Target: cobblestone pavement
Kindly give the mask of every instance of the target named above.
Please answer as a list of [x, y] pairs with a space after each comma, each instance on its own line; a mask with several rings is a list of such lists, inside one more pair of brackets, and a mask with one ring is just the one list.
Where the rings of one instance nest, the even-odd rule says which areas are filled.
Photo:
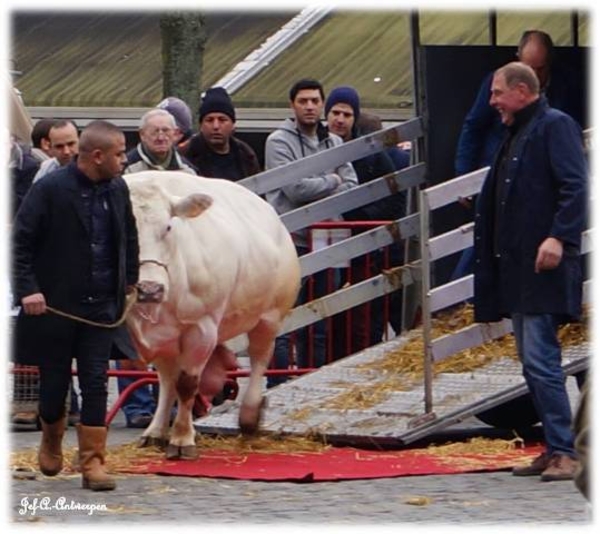
[[[86, 524], [142, 526], [159, 522], [169, 526], [209, 529], [240, 523], [260, 526], [261, 532], [281, 524], [288, 526], [303, 525], [346, 529], [353, 525], [380, 527], [398, 524], [414, 524], [420, 527], [491, 525], [530, 528], [535, 524], [568, 527], [580, 533], [593, 527], [591, 507], [570, 481], [545, 483], [537, 477], [515, 477], [506, 471], [502, 472], [433, 476], [416, 476], [332, 482], [297, 483], [240, 481], [236, 480], [146, 475], [122, 475], [117, 478], [117, 490], [110, 492], [93, 492], [81, 489], [80, 475], [46, 477], [37, 472], [33, 480], [11, 478], [9, 482], [5, 512], [9, 523], [16, 526], [53, 526]], [[472, 418], [428, 439], [443, 443], [478, 435], [489, 437], [511, 437]], [[119, 413], [109, 429], [109, 446], [135, 442], [142, 431], [125, 427], [123, 415]], [[40, 439], [39, 431], [14, 431], [9, 434], [10, 451], [36, 449]], [[65, 447], [76, 446], [76, 432], [71, 426], [65, 436]], [[411, 497], [426, 497], [430, 501], [424, 505], [408, 504]], [[68, 509], [72, 504], [94, 505], [95, 511]], [[43, 502], [53, 509], [33, 511], [32, 506]], [[573, 407], [577, 400], [576, 390], [571, 383], [570, 392]], [[534, 428], [531, 436], [540, 436]]]
[[[13, 479], [10, 484], [8, 520], [22, 524], [122, 524], [141, 525], [147, 522], [164, 522], [179, 526], [200, 524], [204, 527], [235, 523], [258, 524], [268, 523], [342, 525], [362, 524], [378, 526], [402, 523], [426, 525], [531, 524], [578, 526], [592, 525], [591, 508], [570, 481], [543, 483], [536, 477], [514, 477], [508, 472], [404, 477], [332, 482], [302, 483], [240, 481], [236, 480], [145, 475], [118, 476], [116, 491], [96, 493], [80, 489], [80, 474], [50, 478], [37, 473], [34, 480]], [[113, 445], [135, 441], [141, 431], [125, 428], [122, 422], [115, 421], [111, 427], [109, 443]], [[40, 432], [13, 432], [11, 436], [11, 450], [23, 450], [37, 446]], [[67, 509], [72, 502], [78, 505], [88, 504], [96, 507], [95, 511]], [[33, 511], [32, 506], [45, 498], [52, 509]], [[430, 499], [427, 505], [408, 504], [408, 499], [419, 496]], [[66, 446], [75, 445], [75, 432], [72, 428], [67, 432]]]

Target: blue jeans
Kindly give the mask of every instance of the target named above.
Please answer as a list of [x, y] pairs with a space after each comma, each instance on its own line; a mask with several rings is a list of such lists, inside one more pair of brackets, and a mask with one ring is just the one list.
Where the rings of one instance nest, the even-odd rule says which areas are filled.
[[450, 282], [464, 277], [474, 272], [474, 247], [468, 247], [462, 251], [460, 258], [451, 275]]
[[516, 313], [512, 315], [513, 328], [519, 357], [523, 366], [523, 374], [533, 399], [534, 405], [542, 423], [548, 454], [558, 453], [575, 458], [574, 439], [572, 428], [572, 413], [565, 383], [565, 376], [561, 366], [561, 349], [557, 336], [558, 324], [557, 317], [550, 314], [528, 315]]
[[[153, 415], [156, 409], [156, 401], [150, 386], [147, 384], [136, 388], [132, 391], [122, 405], [122, 409], [128, 422], [134, 417], [142, 415]], [[119, 395], [131, 384], [135, 382], [139, 378], [123, 377], [117, 377]], [[116, 369], [122, 369], [121, 361], [116, 359]]]

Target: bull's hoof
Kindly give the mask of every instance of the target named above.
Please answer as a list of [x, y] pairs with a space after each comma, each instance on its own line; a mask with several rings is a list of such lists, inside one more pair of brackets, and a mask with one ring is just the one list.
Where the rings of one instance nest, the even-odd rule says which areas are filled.
[[193, 460], [197, 459], [199, 455], [196, 445], [180, 446], [168, 444], [166, 451], [166, 458], [169, 460], [181, 459], [182, 460]]
[[139, 439], [137, 445], [138, 448], [157, 447], [161, 449], [165, 449], [168, 444], [168, 438], [163, 437], [159, 437], [147, 436], [142, 435]]
[[240, 409], [239, 420], [239, 425], [242, 435], [247, 436], [254, 436], [258, 431], [262, 417], [262, 413], [266, 405], [266, 398], [263, 397], [258, 407], [248, 407], [243, 404]]

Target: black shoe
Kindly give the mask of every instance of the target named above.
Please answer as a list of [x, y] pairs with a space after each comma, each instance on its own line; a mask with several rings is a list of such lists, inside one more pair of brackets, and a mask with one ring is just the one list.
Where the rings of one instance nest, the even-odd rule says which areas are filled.
[[147, 428], [150, 424], [153, 418], [153, 415], [136, 415], [127, 420], [126, 424], [127, 428], [139, 428], [137, 429]]

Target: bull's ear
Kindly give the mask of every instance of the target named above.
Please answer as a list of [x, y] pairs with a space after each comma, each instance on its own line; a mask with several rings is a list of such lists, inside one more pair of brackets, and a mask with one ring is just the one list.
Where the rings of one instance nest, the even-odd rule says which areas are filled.
[[196, 193], [197, 194], [192, 194], [175, 203], [173, 207], [173, 216], [192, 218], [198, 216], [212, 205], [213, 201], [212, 197], [204, 194]]

